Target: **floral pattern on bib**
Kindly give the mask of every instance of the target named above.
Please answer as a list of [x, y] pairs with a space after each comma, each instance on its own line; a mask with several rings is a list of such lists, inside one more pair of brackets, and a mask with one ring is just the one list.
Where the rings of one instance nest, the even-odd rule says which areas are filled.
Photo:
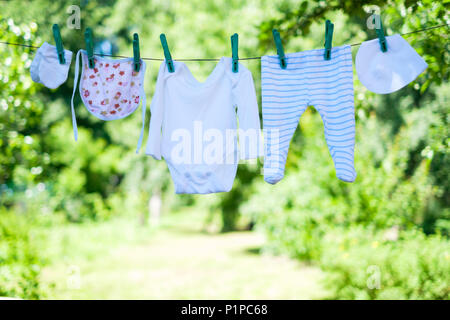
[[86, 53], [82, 52], [82, 71], [80, 85], [80, 94], [87, 109], [94, 115], [103, 120], [111, 120], [123, 118], [134, 112], [138, 107], [141, 99], [140, 94], [143, 90], [143, 78], [144, 72], [135, 72], [133, 69], [133, 59], [125, 59], [115, 60], [103, 58], [94, 58], [95, 65], [92, 69], [88, 67], [88, 59]]

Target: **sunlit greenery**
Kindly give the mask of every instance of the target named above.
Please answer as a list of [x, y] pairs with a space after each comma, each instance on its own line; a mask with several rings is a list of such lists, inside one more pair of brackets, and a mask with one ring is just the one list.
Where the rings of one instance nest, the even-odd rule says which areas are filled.
[[[448, 26], [424, 32], [410, 34], [404, 37], [428, 63], [428, 69], [407, 87], [390, 95], [377, 95], [364, 88], [355, 75], [356, 137], [356, 181], [351, 184], [338, 181], [324, 138], [322, 121], [312, 106], [302, 118], [291, 145], [284, 179], [274, 186], [265, 183], [261, 174], [261, 162], [240, 165], [232, 192], [210, 195], [175, 195], [166, 164], [134, 151], [140, 130], [140, 111], [121, 121], [103, 122], [91, 116], [76, 97], [76, 110], [79, 127], [79, 141], [75, 143], [71, 127], [70, 102], [73, 86], [73, 62], [68, 82], [53, 91], [32, 82], [28, 71], [35, 52], [32, 48], [0, 45], [0, 296], [37, 299], [58, 296], [59, 287], [53, 288], [42, 274], [42, 268], [61, 265], [69, 255], [63, 235], [73, 233], [99, 244], [100, 238], [95, 230], [125, 221], [124, 230], [147, 216], [150, 196], [161, 195], [163, 216], [172, 217], [171, 226], [177, 224], [177, 213], [187, 210], [203, 213], [192, 217], [208, 231], [221, 232], [253, 229], [267, 236], [260, 252], [284, 255], [323, 270], [327, 290], [307, 295], [311, 298], [372, 299], [450, 299], [450, 197], [449, 116], [450, 103]], [[380, 7], [386, 34], [405, 33], [450, 22], [447, 2], [425, 0], [419, 1], [323, 1], [219, 1], [101, 0], [59, 1], [35, 0], [29, 1], [0, 1], [0, 41], [39, 46], [45, 41], [53, 44], [52, 23], [59, 23], [65, 48], [75, 52], [84, 46], [83, 33], [86, 26], [93, 28], [95, 39], [111, 41], [113, 53], [132, 56], [131, 35], [138, 31], [143, 57], [163, 57], [158, 34], [165, 32], [174, 58], [207, 58], [231, 55], [230, 36], [239, 32], [239, 53], [242, 58], [276, 53], [271, 31], [275, 27], [280, 31], [286, 53], [323, 47], [325, 18], [335, 23], [333, 45], [357, 43], [377, 36], [365, 26], [372, 4]], [[80, 30], [66, 28], [67, 6], [79, 4], [82, 15]], [[148, 62], [145, 90], [149, 101], [153, 93], [159, 62]], [[214, 62], [189, 62], [189, 67], [198, 78], [204, 79], [214, 67]], [[85, 247], [89, 243], [70, 240], [70, 255], [91, 259]], [[259, 60], [242, 61], [252, 71], [258, 93], [260, 89]], [[101, 245], [107, 250], [117, 244], [117, 239], [108, 236]], [[136, 237], [157, 231], [150, 229], [136, 229]], [[190, 296], [175, 297], [205, 297], [193, 288]], [[226, 298], [246, 296], [226, 291]], [[118, 239], [128, 238], [126, 231], [117, 233]], [[83, 293], [78, 296], [101, 298], [102, 289], [94, 297]], [[237, 255], [236, 262], [244, 264], [246, 260]], [[276, 296], [295, 298], [295, 293]], [[367, 283], [380, 280], [375, 288]], [[208, 236], [202, 234], [201, 241], [208, 241]], [[136, 243], [127, 239], [130, 248]]]

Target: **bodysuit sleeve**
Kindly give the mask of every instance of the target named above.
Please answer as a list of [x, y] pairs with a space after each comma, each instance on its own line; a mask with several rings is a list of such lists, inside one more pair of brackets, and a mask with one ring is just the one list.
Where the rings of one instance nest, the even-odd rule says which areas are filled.
[[257, 99], [252, 75], [250, 71], [243, 66], [239, 64], [239, 77], [232, 89], [233, 103], [237, 108], [239, 141], [240, 159], [243, 160], [256, 158], [262, 155], [262, 144], [259, 113]]
[[164, 110], [164, 74], [165, 62], [163, 62], [160, 67], [155, 88], [155, 92], [150, 106], [151, 114], [149, 130], [149, 134], [145, 153], [149, 155], [158, 160], [161, 160], [161, 149], [162, 125]]

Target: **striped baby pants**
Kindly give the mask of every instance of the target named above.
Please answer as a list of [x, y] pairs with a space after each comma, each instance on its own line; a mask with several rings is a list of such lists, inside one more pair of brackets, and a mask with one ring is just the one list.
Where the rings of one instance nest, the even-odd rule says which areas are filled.
[[355, 128], [353, 76], [351, 46], [332, 47], [331, 60], [324, 60], [324, 49], [312, 50], [290, 54], [286, 54], [287, 64], [286, 70], [280, 67], [278, 56], [263, 56], [261, 60], [262, 100], [263, 122], [265, 142], [264, 179], [267, 183], [275, 184], [283, 178], [286, 160], [291, 139], [296, 129], [301, 116], [308, 106], [312, 105], [319, 113], [323, 121], [326, 141], [334, 163], [337, 177], [345, 182], [353, 182], [357, 176], [354, 167], [354, 150]]

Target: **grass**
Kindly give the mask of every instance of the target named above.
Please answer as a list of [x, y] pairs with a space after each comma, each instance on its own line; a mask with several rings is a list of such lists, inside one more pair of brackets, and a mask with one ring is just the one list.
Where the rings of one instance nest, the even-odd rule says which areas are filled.
[[254, 232], [249, 231], [220, 234], [209, 234], [201, 231], [202, 215], [194, 213], [169, 215], [162, 218], [161, 225], [157, 228], [144, 227], [129, 219], [121, 218], [102, 223], [75, 225], [70, 225], [51, 233], [50, 263], [43, 271], [41, 280], [49, 289], [49, 298], [60, 299], [316, 299], [323, 298], [326, 293], [319, 283], [323, 275], [318, 268], [302, 265], [285, 257], [278, 257], [259, 253], [264, 241], [263, 237]]

